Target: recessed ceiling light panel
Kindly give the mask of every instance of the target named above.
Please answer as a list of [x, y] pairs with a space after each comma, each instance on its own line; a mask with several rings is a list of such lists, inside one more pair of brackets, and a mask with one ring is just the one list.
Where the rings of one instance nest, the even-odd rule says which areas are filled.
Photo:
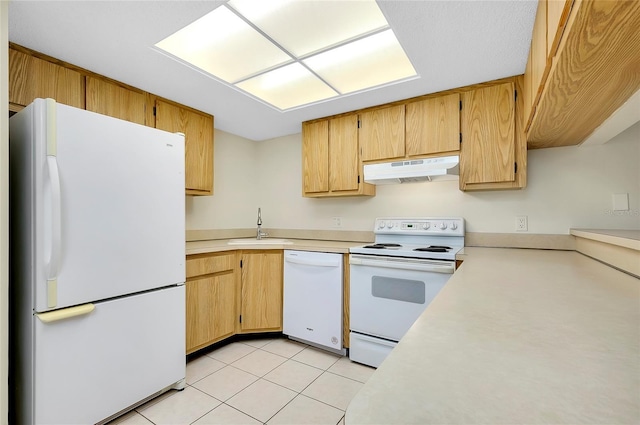
[[297, 0], [231, 0], [228, 4], [253, 23], [288, 51], [297, 57], [301, 57], [353, 39], [380, 29], [388, 27], [388, 23], [374, 0], [344, 1], [309, 0], [303, 1]]
[[334, 90], [299, 63], [292, 63], [236, 84], [237, 87], [283, 110], [327, 99], [339, 95]]
[[291, 57], [276, 46], [226, 7], [219, 7], [211, 12], [156, 44], [157, 47], [227, 82], [232, 83], [262, 71], [292, 61]]
[[303, 63], [340, 92], [344, 94], [416, 76], [416, 72], [391, 29], [354, 41], [303, 60]]
[[347, 94], [415, 77], [416, 72], [380, 10], [375, 0], [232, 0], [156, 44], [158, 48], [280, 109], [285, 110]]

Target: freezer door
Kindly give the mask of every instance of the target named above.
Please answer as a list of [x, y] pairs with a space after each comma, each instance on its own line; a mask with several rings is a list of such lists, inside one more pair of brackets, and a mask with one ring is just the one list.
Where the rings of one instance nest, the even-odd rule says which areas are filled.
[[[47, 322], [34, 315], [35, 337], [34, 368], [34, 402], [25, 404], [33, 408], [34, 424], [94, 424], [185, 378], [185, 289], [183, 285], [95, 304], [94, 310], [78, 316]], [[45, 319], [58, 311], [43, 314]]]
[[47, 101], [35, 102], [34, 117], [35, 127], [33, 142], [36, 146], [35, 173], [35, 246], [36, 266], [35, 293], [36, 311], [42, 312], [185, 282], [185, 206], [184, 183], [184, 137], [121, 120]]

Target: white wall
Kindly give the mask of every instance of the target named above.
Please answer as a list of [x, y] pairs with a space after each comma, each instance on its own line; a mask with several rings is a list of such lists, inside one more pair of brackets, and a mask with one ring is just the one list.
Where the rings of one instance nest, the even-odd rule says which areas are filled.
[[261, 182], [258, 169], [258, 154], [256, 142], [228, 133], [216, 129], [214, 135], [214, 196], [186, 196], [186, 223], [187, 229], [220, 229], [253, 227], [256, 223], [256, 214], [258, 206], [257, 197], [259, 193], [258, 186]]
[[[313, 199], [301, 197], [301, 134], [286, 136], [255, 144], [255, 169], [251, 171], [249, 180], [256, 182], [248, 184], [241, 173], [222, 165], [229, 174], [221, 176], [216, 182], [216, 198], [223, 187], [232, 184], [237, 188], [235, 212], [218, 210], [218, 205], [225, 206], [230, 204], [209, 199], [198, 199], [188, 213], [187, 227], [191, 229], [251, 227], [255, 225], [255, 207], [262, 206], [264, 227], [299, 229], [332, 229], [332, 217], [341, 217], [343, 230], [371, 230], [373, 219], [379, 216], [420, 216], [459, 215], [466, 218], [468, 232], [515, 233], [515, 215], [528, 215], [530, 233], [567, 234], [570, 228], [582, 227], [597, 228], [640, 229], [640, 124], [636, 124], [605, 145], [590, 147], [573, 147], [533, 150], [528, 152], [528, 185], [526, 189], [514, 191], [473, 192], [467, 193], [459, 191], [457, 182], [417, 183], [400, 185], [378, 186], [376, 196], [372, 198], [343, 198]], [[616, 214], [612, 212], [611, 197], [612, 193], [629, 193], [630, 211]], [[222, 147], [236, 158], [241, 152], [250, 151], [251, 146], [243, 141], [239, 147], [228, 146]], [[219, 168], [226, 157], [218, 156], [215, 166]], [[232, 141], [216, 139], [216, 143], [226, 145]], [[212, 217], [229, 217], [217, 221]]]

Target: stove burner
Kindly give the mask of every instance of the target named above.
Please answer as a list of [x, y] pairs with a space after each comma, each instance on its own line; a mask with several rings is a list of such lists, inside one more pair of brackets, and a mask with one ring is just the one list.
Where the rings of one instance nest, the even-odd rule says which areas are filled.
[[447, 246], [437, 246], [433, 245], [427, 247], [414, 249], [414, 251], [426, 252], [448, 252], [451, 248]]
[[395, 248], [399, 248], [403, 245], [392, 243], [374, 243], [376, 244], [364, 246], [364, 248], [377, 249]]

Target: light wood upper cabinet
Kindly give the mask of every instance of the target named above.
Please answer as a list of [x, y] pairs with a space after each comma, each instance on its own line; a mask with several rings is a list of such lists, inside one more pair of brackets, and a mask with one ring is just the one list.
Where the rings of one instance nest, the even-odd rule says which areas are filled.
[[135, 91], [111, 82], [90, 76], [86, 76], [86, 109], [95, 112], [128, 121], [144, 125], [146, 121], [145, 119], [146, 97], [144, 92], [140, 91]]
[[362, 161], [372, 161], [405, 157], [405, 105], [397, 105], [393, 106], [364, 112], [360, 114], [360, 119], [359, 140], [362, 151]]
[[329, 192], [329, 147], [328, 143], [329, 137], [329, 124], [328, 120], [302, 124], [302, 152], [303, 156], [302, 160], [303, 176], [303, 194]]
[[361, 164], [359, 163], [358, 146], [358, 117], [355, 115], [351, 115], [329, 120], [329, 137], [330, 147], [329, 154], [330, 164], [329, 168], [330, 188], [333, 191], [357, 191], [360, 185], [359, 178]]
[[[535, 53], [533, 44], [525, 75], [531, 83], [531, 94], [525, 101], [531, 103], [531, 114], [527, 118], [527, 138], [529, 148], [538, 148], [574, 145], [583, 141], [635, 93], [640, 89], [640, 56], [637, 49], [640, 44], [640, 1], [578, 0], [541, 0], [539, 7], [546, 11], [546, 27], [539, 25], [534, 26], [533, 40], [546, 39], [544, 65]], [[541, 65], [547, 66], [541, 81], [537, 81], [538, 70]]]
[[186, 193], [193, 195], [211, 195], [213, 191], [213, 148], [214, 144], [213, 133], [213, 116], [158, 99], [155, 101], [156, 115], [155, 127], [170, 132], [180, 132], [185, 134], [185, 175]]
[[321, 121], [302, 123], [302, 136], [303, 196], [314, 197], [354, 196], [363, 195], [370, 196], [375, 194], [375, 185], [365, 184], [362, 178], [363, 173], [362, 162], [359, 155], [358, 128], [358, 118], [356, 114], [344, 116]]
[[406, 104], [406, 156], [413, 156], [458, 151], [460, 147], [459, 139], [460, 127], [460, 96], [457, 92], [446, 96], [428, 98], [424, 100]]
[[29, 104], [36, 98], [51, 98], [60, 103], [84, 109], [85, 105], [85, 83], [84, 76], [78, 72], [24, 53], [13, 49], [9, 49], [9, 94], [10, 110], [16, 111]]
[[241, 282], [241, 293], [240, 308], [241, 314], [240, 333], [282, 331], [283, 299], [283, 250], [271, 251], [242, 251]]
[[236, 310], [237, 291], [239, 276], [238, 270], [237, 255], [233, 253], [207, 254], [188, 256], [186, 267], [187, 272], [186, 293], [186, 350], [188, 354], [228, 337], [234, 335], [238, 318]]
[[559, 45], [573, 0], [546, 0], [547, 22], [546, 30], [547, 32], [546, 38], [547, 42], [547, 58], [552, 59], [555, 55]]
[[462, 138], [460, 157], [460, 190], [472, 190], [474, 184], [491, 183], [514, 182], [516, 170], [515, 151], [515, 96], [513, 83], [506, 83], [478, 89], [463, 93], [461, 118]]

